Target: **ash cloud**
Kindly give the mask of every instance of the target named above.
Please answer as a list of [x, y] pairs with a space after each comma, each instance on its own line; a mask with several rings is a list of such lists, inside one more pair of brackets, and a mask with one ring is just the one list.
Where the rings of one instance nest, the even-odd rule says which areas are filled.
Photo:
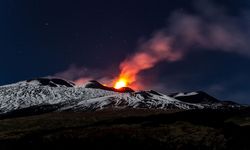
[[[233, 16], [228, 13], [226, 8], [207, 1], [195, 1], [194, 5], [195, 13], [190, 13], [183, 11], [176, 11], [172, 13], [168, 19], [166, 27], [154, 32], [148, 40], [146, 40], [139, 45], [136, 52], [125, 59], [120, 64], [120, 76], [125, 77], [129, 79], [129, 83], [133, 87], [138, 87], [142, 88], [144, 87], [143, 83], [137, 83], [139, 77], [141, 72], [152, 68], [160, 62], [172, 62], [181, 61], [185, 56], [188, 53], [195, 50], [220, 51], [235, 53], [245, 56], [250, 56], [250, 33], [250, 21], [248, 17], [250, 13], [244, 10], [238, 15]], [[103, 70], [89, 69], [82, 67], [71, 66], [68, 70], [55, 74], [57, 76], [72, 80], [78, 85], [92, 79], [98, 80], [104, 83], [111, 83], [116, 79], [112, 76], [104, 72]], [[152, 83], [152, 87], [157, 86], [157, 83]]]
[[107, 84], [110, 83], [110, 79], [105, 71], [97, 69], [91, 69], [84, 67], [81, 66], [81, 67], [74, 65], [70, 65], [68, 69], [64, 71], [60, 72], [59, 72], [54, 75], [53, 76], [57, 77], [62, 78], [73, 81], [77, 86], [80, 86], [91, 80], [98, 80], [99, 82]]
[[120, 65], [120, 76], [129, 78], [132, 83], [135, 82], [138, 77], [140, 72], [152, 68], [160, 62], [166, 61], [169, 62], [179, 61], [183, 59], [188, 52], [195, 50], [208, 50], [230, 52], [240, 54], [246, 56], [250, 56], [250, 33], [249, 35], [250, 27], [249, 28], [250, 23], [246, 16], [250, 16], [250, 13], [242, 11], [240, 16], [236, 16], [228, 15], [227, 10], [224, 8], [207, 1], [199, 2], [197, 0], [194, 6], [197, 13], [194, 14], [182, 12], [173, 12], [170, 16], [166, 27], [153, 33], [151, 38], [145, 41], [139, 46], [138, 51], [124, 60]]

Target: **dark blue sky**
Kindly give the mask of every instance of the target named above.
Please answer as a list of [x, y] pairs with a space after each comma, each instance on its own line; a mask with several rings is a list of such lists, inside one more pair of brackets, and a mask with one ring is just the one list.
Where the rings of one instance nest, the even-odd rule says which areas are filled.
[[[119, 63], [125, 58], [137, 50], [138, 42], [143, 38], [147, 38], [154, 32], [160, 29], [168, 27], [168, 17], [175, 11], [184, 11], [193, 14], [199, 13], [193, 8], [195, 1], [185, 0], [165, 1], [96, 1], [68, 0], [1, 0], [0, 5], [0, 66], [1, 70], [0, 75], [0, 85], [6, 84], [36, 77], [52, 75], [66, 70], [72, 65], [79, 67], [94, 68], [94, 70], [108, 69], [111, 74], [117, 74], [119, 71]], [[160, 63], [152, 69], [142, 72], [143, 80], [146, 85], [148, 80], [158, 83], [153, 88], [166, 92], [201, 90], [207, 91], [210, 94], [222, 99], [233, 100], [243, 103], [250, 103], [250, 82], [249, 78], [250, 74], [250, 57], [233, 52], [229, 52], [205, 50], [194, 50], [186, 55], [183, 60], [175, 62], [164, 62]], [[242, 15], [242, 11], [247, 12], [250, 7], [247, 0], [220, 0], [215, 3], [226, 9], [229, 15], [235, 17]]]

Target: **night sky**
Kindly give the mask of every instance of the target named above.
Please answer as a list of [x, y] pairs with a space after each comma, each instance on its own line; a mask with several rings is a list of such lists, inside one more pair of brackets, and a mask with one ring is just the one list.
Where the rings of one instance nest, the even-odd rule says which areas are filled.
[[[119, 74], [119, 64], [126, 58], [134, 54], [143, 42], [151, 38], [154, 33], [162, 29], [169, 30], [173, 13], [197, 15], [204, 11], [199, 9], [202, 4], [196, 5], [197, 1], [184, 0], [144, 1], [105, 1], [65, 0], [0, 0], [0, 48], [1, 52], [0, 57], [0, 85], [7, 84], [23, 80], [39, 77], [59, 75], [71, 70], [71, 75], [66, 75], [63, 77], [73, 80], [85, 75], [97, 78], [111, 78]], [[145, 88], [154, 89], [166, 93], [184, 91], [203, 90], [214, 96], [224, 100], [233, 100], [242, 103], [250, 103], [250, 68], [250, 44], [245, 43], [238, 47], [236, 43], [228, 50], [218, 50], [222, 46], [209, 47], [209, 44], [205, 46], [189, 46], [185, 53], [185, 57], [177, 61], [162, 61], [150, 69], [140, 72], [140, 82], [144, 83]], [[229, 22], [233, 22], [232, 29], [238, 33], [244, 33], [237, 38], [238, 34], [234, 34], [237, 39], [248, 41], [250, 25], [250, 2], [247, 0], [220, 0], [212, 3], [217, 7], [225, 10], [225, 16]], [[209, 22], [220, 19], [217, 14], [210, 13], [209, 17], [205, 19]], [[227, 38], [226, 43], [231, 43], [234, 39]], [[182, 47], [183, 42], [177, 42], [178, 47]], [[217, 11], [210, 7], [208, 11]]]

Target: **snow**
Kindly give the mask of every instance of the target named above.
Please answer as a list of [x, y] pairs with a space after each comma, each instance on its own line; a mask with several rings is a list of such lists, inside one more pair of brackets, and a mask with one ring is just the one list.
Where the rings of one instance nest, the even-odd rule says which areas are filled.
[[90, 111], [103, 109], [108, 108], [142, 108], [151, 109], [149, 108], [158, 109], [185, 109], [183, 110], [192, 109], [203, 109], [206, 105], [198, 104], [193, 104], [185, 102], [175, 99], [175, 97], [182, 96], [189, 96], [198, 94], [197, 92], [183, 93], [179, 93], [173, 97], [168, 96], [163, 94], [155, 94], [149, 91], [143, 91], [123, 93], [114, 92], [101, 89], [80, 87], [76, 86], [72, 87], [66, 87], [62, 86], [58, 87], [44, 86], [40, 85], [39, 82], [33, 81], [29, 82], [23, 81], [18, 83], [2, 86], [0, 86], [0, 113], [5, 113], [20, 109], [27, 108], [33, 106], [37, 106], [58, 104], [59, 108], [58, 107], [57, 111], [64, 111], [68, 110], [75, 111]]
[[179, 93], [173, 97], [177, 97], [186, 96], [191, 96], [199, 94], [196, 92], [191, 92], [187, 93]]

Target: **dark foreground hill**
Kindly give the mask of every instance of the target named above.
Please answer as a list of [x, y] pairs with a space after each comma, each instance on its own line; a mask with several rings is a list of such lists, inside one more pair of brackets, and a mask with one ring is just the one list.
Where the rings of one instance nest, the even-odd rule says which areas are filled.
[[189, 110], [185, 111], [181, 110], [174, 110], [168, 111], [164, 110], [134, 109], [112, 110], [105, 110], [93, 112], [80, 112], [76, 113], [70, 112], [61, 112], [5, 119], [0, 120], [0, 150], [11, 149], [99, 149], [242, 149], [250, 149], [250, 110], [246, 108], [239, 110]]

